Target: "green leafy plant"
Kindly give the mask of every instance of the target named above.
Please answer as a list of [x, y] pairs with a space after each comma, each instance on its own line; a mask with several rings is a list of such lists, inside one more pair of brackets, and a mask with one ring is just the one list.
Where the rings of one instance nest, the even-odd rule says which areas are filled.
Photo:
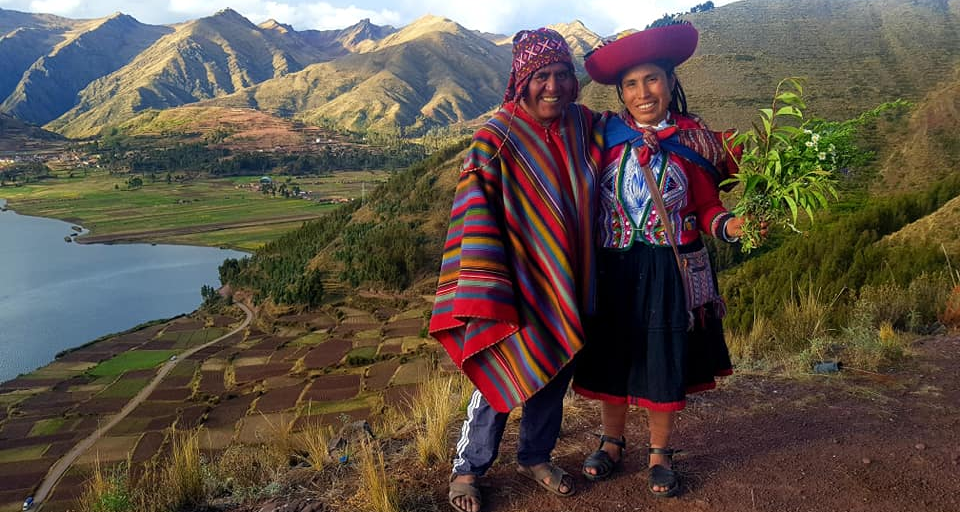
[[812, 221], [815, 211], [827, 207], [829, 195], [837, 199], [836, 182], [837, 163], [841, 160], [837, 146], [826, 135], [810, 129], [817, 124], [814, 120], [805, 121], [803, 112], [806, 108], [801, 79], [787, 77], [778, 84], [771, 107], [760, 109], [760, 125], [754, 123], [753, 130], [739, 133], [733, 139], [733, 147], [741, 146], [743, 150], [739, 172], [723, 183], [742, 183], [744, 187], [742, 197], [734, 209], [734, 213], [745, 218], [741, 239], [743, 252], [749, 252], [763, 243], [760, 233], [761, 224], [782, 225], [799, 232], [796, 227], [801, 211]]

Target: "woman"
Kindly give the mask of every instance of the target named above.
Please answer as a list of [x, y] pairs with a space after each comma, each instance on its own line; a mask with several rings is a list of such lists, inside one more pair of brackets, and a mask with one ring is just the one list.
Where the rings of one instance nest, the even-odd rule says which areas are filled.
[[517, 452], [517, 472], [555, 494], [566, 497], [575, 493], [573, 478], [550, 460], [562, 422], [562, 401], [572, 376], [571, 360], [585, 343], [580, 315], [592, 302], [593, 266], [592, 221], [599, 150], [593, 141], [594, 113], [574, 103], [579, 91], [569, 47], [560, 33], [544, 28], [519, 32], [514, 39], [512, 69], [502, 107], [474, 134], [457, 187], [429, 330], [477, 388], [468, 405], [449, 485], [449, 504], [459, 512], [478, 512], [482, 505], [478, 482], [496, 459], [510, 409], [523, 405]]
[[[588, 344], [578, 357], [573, 388], [582, 395], [601, 400], [602, 435], [599, 449], [586, 459], [582, 472], [591, 481], [608, 477], [621, 462], [626, 442], [623, 434], [630, 403], [649, 410], [649, 487], [655, 496], [675, 496], [680, 488], [679, 475], [673, 470], [670, 443], [676, 413], [685, 407], [685, 393], [715, 388], [715, 376], [729, 375], [732, 369], [722, 330], [723, 304], [719, 297], [688, 312], [683, 281], [672, 243], [682, 255], [703, 249], [700, 230], [731, 243], [738, 239], [743, 221], [730, 214], [719, 201], [718, 175], [735, 171], [735, 163], [728, 155], [722, 134], [708, 131], [702, 121], [687, 112], [685, 97], [673, 69], [693, 54], [699, 34], [690, 24], [683, 23], [641, 31], [602, 46], [586, 56], [585, 67], [594, 81], [616, 86], [625, 109], [608, 120], [599, 183], [598, 313], [588, 328]], [[664, 220], [646, 183], [656, 180], [667, 214]], [[644, 166], [653, 171], [651, 178], [644, 177]], [[716, 286], [710, 270], [710, 285]], [[626, 136], [617, 135], [617, 126]]]

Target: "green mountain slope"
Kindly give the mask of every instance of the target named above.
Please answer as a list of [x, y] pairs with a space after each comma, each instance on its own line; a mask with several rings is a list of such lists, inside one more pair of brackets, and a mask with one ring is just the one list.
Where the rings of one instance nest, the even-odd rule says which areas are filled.
[[80, 92], [77, 106], [49, 124], [49, 128], [69, 136], [88, 136], [97, 134], [104, 126], [120, 122], [147, 108], [161, 109], [228, 94], [271, 78], [297, 71], [309, 64], [326, 58], [324, 52], [289, 32], [257, 27], [234, 11], [226, 9], [214, 15], [177, 26], [174, 32], [163, 37], [120, 69], [94, 82]]
[[300, 72], [269, 81], [212, 102], [217, 105], [253, 107], [285, 115], [294, 115], [306, 121], [353, 130], [375, 129], [394, 130], [396, 126], [406, 127], [415, 132], [427, 127], [472, 119], [486, 112], [501, 100], [510, 60], [509, 49], [498, 46], [449, 20], [433, 17], [426, 17], [385, 38], [374, 51], [346, 56], [331, 62], [316, 64]]
[[85, 23], [65, 35], [66, 39], [45, 55], [36, 60], [23, 75], [15, 89], [0, 106], [1, 110], [33, 124], [42, 125], [58, 117], [74, 106], [78, 92], [94, 80], [122, 67], [165, 34], [172, 32], [170, 28], [142, 24], [130, 16], [119, 14]]

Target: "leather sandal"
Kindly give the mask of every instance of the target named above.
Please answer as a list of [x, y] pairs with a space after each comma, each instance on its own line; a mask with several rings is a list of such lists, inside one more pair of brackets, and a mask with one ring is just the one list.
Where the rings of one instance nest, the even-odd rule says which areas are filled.
[[482, 506], [482, 502], [480, 494], [480, 490], [475, 481], [471, 483], [465, 482], [455, 482], [454, 480], [458, 475], [453, 473], [450, 478], [448, 497], [448, 502], [453, 508], [459, 512], [468, 512], [469, 509], [465, 508], [454, 500], [457, 498], [473, 498], [477, 503], [478, 509]]
[[[548, 462], [544, 465], [530, 466], [517, 465], [517, 472], [521, 475], [533, 480], [539, 485], [552, 493], [562, 497], [568, 497], [573, 495], [576, 491], [574, 481], [571, 475], [558, 466]], [[559, 490], [561, 485], [566, 485], [568, 489], [565, 493]]]
[[[668, 469], [661, 465], [657, 464], [649, 468], [649, 488], [651, 493], [657, 497], [673, 497], [680, 493], [680, 476], [678, 472], [672, 469]], [[652, 447], [648, 450], [650, 454], [662, 455], [666, 455], [671, 462], [672, 467], [673, 455], [682, 451], [681, 450]], [[666, 490], [660, 491], [654, 490], [654, 487], [666, 487]]]
[[[582, 472], [585, 478], [591, 481], [597, 481], [605, 479], [612, 475], [617, 468], [621, 465], [623, 458], [623, 454], [626, 447], [626, 439], [622, 436], [618, 439], [610, 436], [595, 434], [600, 440], [600, 444], [597, 450], [588, 456], [584, 462]], [[615, 461], [607, 451], [603, 450], [604, 443], [609, 443], [619, 447], [619, 458]], [[589, 468], [595, 469], [596, 473], [594, 475], [586, 470]]]

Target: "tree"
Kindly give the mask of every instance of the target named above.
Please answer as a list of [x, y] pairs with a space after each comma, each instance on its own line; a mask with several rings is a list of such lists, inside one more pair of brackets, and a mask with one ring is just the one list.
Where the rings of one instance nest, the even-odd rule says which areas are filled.
[[646, 29], [654, 28], [659, 27], [671, 25], [676, 23], [679, 19], [677, 14], [673, 14], [665, 13], [662, 17], [656, 20], [647, 26]]
[[137, 176], [134, 176], [127, 180], [128, 189], [140, 189], [143, 185], [143, 181], [141, 177]]
[[691, 13], [706, 12], [711, 10], [715, 7], [713, 1], [708, 1], [697, 5], [691, 8], [689, 12]]

